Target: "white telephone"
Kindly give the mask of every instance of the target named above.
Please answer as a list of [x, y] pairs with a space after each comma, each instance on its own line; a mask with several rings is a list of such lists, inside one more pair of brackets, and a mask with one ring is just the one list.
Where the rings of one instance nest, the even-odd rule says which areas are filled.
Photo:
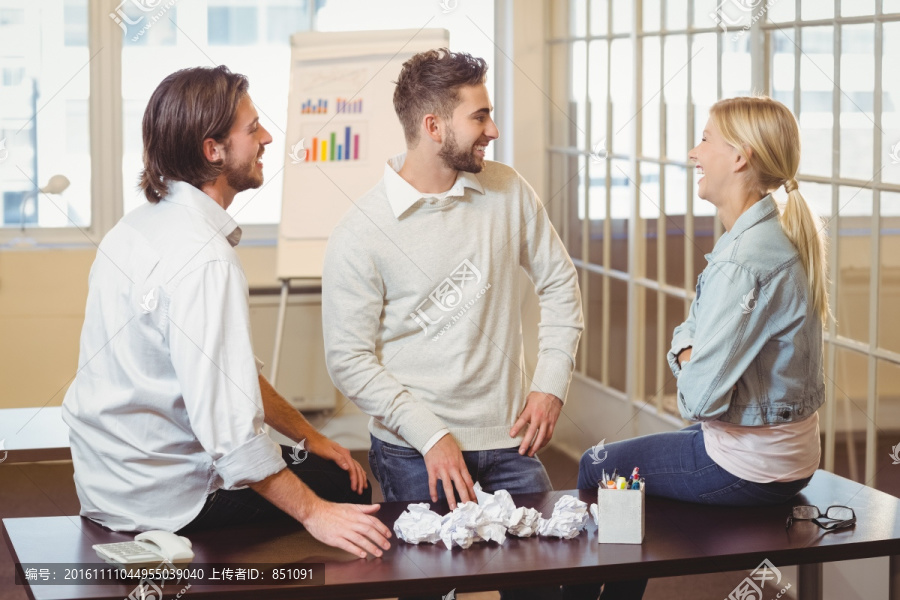
[[128, 542], [105, 544], [97, 544], [92, 546], [100, 557], [108, 563], [117, 565], [156, 564], [166, 561], [175, 564], [189, 564], [194, 557], [191, 543], [189, 539], [170, 532], [158, 530], [153, 530], [138, 534], [133, 542]]

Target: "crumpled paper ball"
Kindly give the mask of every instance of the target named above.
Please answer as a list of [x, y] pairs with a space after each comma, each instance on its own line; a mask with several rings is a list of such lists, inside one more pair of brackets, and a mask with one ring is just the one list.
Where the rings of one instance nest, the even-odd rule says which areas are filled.
[[556, 502], [550, 519], [541, 519], [538, 528], [538, 535], [558, 537], [565, 539], [571, 539], [578, 536], [584, 527], [588, 518], [588, 505], [574, 496], [568, 495], [562, 497]]
[[518, 537], [528, 537], [533, 536], [537, 531], [541, 520], [541, 513], [537, 509], [524, 507], [518, 507], [513, 512], [508, 520], [508, 527], [507, 532]]
[[448, 550], [455, 544], [465, 549], [471, 546], [478, 536], [476, 529], [483, 521], [481, 508], [474, 502], [465, 502], [443, 517], [441, 524], [440, 537]]
[[441, 527], [442, 517], [435, 512], [430, 510], [430, 505], [426, 503], [409, 504], [406, 511], [395, 522], [393, 529], [398, 538], [408, 543], [414, 544], [425, 543], [435, 543], [441, 539]]

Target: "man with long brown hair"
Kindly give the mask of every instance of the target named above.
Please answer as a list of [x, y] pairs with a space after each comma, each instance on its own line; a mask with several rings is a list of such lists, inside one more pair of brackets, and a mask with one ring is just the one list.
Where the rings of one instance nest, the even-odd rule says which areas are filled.
[[[105, 237], [92, 267], [78, 372], [62, 407], [70, 432], [76, 487], [84, 515], [112, 529], [186, 531], [288, 516], [300, 521], [315, 538], [363, 557], [389, 548], [390, 531], [376, 519], [364, 470], [344, 448], [320, 434], [261, 377], [251, 346], [247, 282], [235, 249], [242, 232], [226, 211], [237, 193], [263, 185], [262, 154], [272, 138], [261, 124], [248, 92], [248, 79], [221, 67], [185, 69], [166, 77], [152, 95], [143, 118], [144, 164], [140, 184], [149, 202], [125, 216]], [[298, 443], [293, 453], [268, 438], [264, 422]]]

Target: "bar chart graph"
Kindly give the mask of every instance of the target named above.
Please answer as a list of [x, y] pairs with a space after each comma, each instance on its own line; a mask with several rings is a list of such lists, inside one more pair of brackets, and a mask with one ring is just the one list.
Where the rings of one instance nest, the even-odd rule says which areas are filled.
[[315, 101], [311, 98], [304, 101], [301, 105], [301, 114], [327, 114], [328, 110], [328, 100], [326, 99], [320, 98]]
[[304, 130], [304, 137], [309, 143], [309, 149], [306, 153], [304, 162], [351, 162], [365, 159], [366, 128], [364, 123], [351, 123], [349, 124], [333, 124], [325, 128]]
[[363, 102], [362, 98], [351, 100], [346, 98], [338, 97], [335, 104], [337, 113], [361, 113], [363, 110]]

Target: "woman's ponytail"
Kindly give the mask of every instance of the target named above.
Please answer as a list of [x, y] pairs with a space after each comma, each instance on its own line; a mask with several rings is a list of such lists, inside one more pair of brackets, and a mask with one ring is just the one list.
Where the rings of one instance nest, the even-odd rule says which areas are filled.
[[797, 181], [791, 178], [784, 185], [788, 198], [781, 216], [781, 225], [786, 235], [797, 249], [801, 261], [807, 274], [810, 297], [810, 303], [825, 324], [829, 314], [827, 291], [827, 270], [825, 256], [825, 242], [821, 219], [815, 215], [799, 191]]

